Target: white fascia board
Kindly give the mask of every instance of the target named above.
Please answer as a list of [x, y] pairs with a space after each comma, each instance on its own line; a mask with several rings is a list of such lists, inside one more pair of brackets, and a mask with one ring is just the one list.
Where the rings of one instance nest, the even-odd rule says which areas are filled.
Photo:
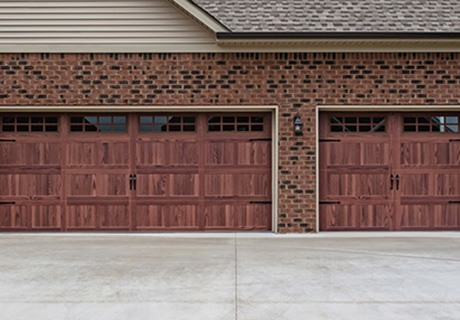
[[215, 34], [221, 32], [230, 32], [230, 30], [204, 10], [199, 7], [188, 0], [168, 0], [185, 13], [195, 19], [196, 21], [204, 26]]

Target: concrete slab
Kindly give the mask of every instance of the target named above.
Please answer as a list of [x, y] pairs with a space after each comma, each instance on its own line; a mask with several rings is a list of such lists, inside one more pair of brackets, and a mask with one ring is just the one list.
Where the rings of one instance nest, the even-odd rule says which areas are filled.
[[220, 234], [23, 234], [0, 234], [0, 319], [78, 319], [131, 319], [238, 319], [242, 320], [297, 319], [436, 319], [451, 320], [460, 319], [460, 238], [458, 233], [400, 233], [396, 236], [333, 233], [301, 236], [282, 236], [271, 234], [227, 234]]

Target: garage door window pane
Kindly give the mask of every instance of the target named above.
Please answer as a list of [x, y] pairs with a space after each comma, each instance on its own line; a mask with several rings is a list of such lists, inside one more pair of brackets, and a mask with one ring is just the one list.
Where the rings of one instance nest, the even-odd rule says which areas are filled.
[[89, 116], [70, 116], [70, 124], [71, 122], [70, 131], [73, 132], [101, 132], [105, 133], [118, 132], [127, 132], [127, 117], [118, 115], [114, 116], [112, 115], [91, 115]]
[[155, 115], [153, 116], [140, 116], [140, 132], [144, 133], [155, 132], [159, 133], [162, 132], [192, 132], [196, 131], [196, 117], [192, 116], [181, 116], [159, 115]]
[[459, 133], [459, 116], [445, 115], [438, 115], [436, 116], [423, 116], [407, 117], [403, 117], [404, 125], [404, 132], [420, 132], [455, 133]]
[[330, 132], [343, 132], [348, 133], [367, 132], [365, 133], [374, 132], [386, 132], [386, 118], [381, 116], [377, 117], [366, 116], [362, 117], [359, 116], [355, 117], [342, 117], [332, 116], [329, 121], [330, 125]]
[[211, 132], [255, 132], [253, 131], [259, 132], [264, 131], [264, 117], [256, 116], [212, 116], [208, 118], [208, 131]]
[[36, 115], [29, 116], [25, 115], [18, 116], [10, 116], [0, 117], [0, 132], [40, 132], [58, 132], [58, 117], [53, 116], [53, 117], [48, 116]]

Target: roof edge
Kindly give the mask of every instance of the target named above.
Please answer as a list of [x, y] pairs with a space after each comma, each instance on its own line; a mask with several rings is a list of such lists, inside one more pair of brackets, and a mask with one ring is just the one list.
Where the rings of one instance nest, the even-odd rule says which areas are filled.
[[460, 32], [217, 32], [216, 35], [217, 39], [222, 40], [232, 40], [236, 39], [241, 40], [266, 40], [268, 39], [273, 40], [296, 39], [302, 40], [315, 39], [361, 39], [359, 40], [368, 39], [460, 39]]
[[209, 30], [216, 34], [221, 33], [228, 33], [232, 31], [228, 28], [213, 16], [205, 10], [190, 0], [167, 0], [185, 13], [199, 23], [205, 27]]

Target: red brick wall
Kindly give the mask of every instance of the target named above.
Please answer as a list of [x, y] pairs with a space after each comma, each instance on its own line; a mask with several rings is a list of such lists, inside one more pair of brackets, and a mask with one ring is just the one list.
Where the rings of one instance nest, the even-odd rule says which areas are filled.
[[[234, 105], [280, 105], [279, 232], [308, 232], [315, 229], [315, 106], [320, 105], [383, 105], [387, 104], [398, 105], [460, 104], [460, 54], [296, 54], [287, 54], [4, 54], [0, 55], [0, 105]], [[303, 137], [293, 136], [293, 116], [300, 114], [305, 125]]]

